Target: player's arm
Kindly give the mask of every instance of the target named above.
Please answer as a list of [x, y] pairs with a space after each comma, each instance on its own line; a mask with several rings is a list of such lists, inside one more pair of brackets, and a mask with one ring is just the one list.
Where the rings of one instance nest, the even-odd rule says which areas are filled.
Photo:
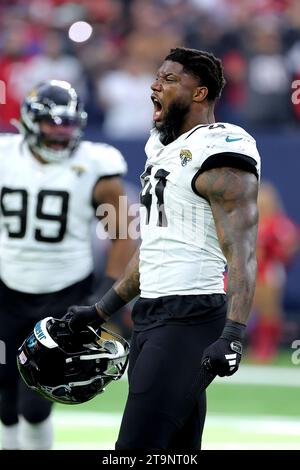
[[[256, 277], [256, 243], [258, 219], [257, 199], [258, 185], [257, 177], [253, 173], [233, 168], [226, 167], [213, 169], [203, 172], [197, 179], [195, 185], [198, 193], [207, 199], [210, 204], [221, 248], [227, 260], [228, 266], [227, 291], [228, 304], [227, 319], [225, 327], [217, 348], [213, 344], [208, 349], [213, 361], [215, 360], [215, 369], [219, 375], [229, 375], [237, 370], [241, 352], [241, 345], [254, 294]], [[236, 356], [236, 365], [224, 361], [226, 356]], [[236, 351], [227, 347], [234, 342], [236, 346]]]
[[123, 272], [134, 252], [136, 245], [128, 233], [128, 229], [130, 221], [128, 214], [128, 207], [122, 182], [119, 177], [108, 177], [100, 180], [95, 187], [93, 197], [94, 202], [97, 206], [101, 204], [108, 208], [108, 213], [104, 220], [108, 220], [107, 228], [111, 242], [111, 246], [108, 257], [105, 274], [107, 279], [116, 280]]
[[140, 252], [139, 247], [134, 254], [132, 258], [128, 264], [122, 277], [114, 284], [113, 288], [120, 298], [126, 303], [130, 302], [133, 299], [140, 294], [140, 283], [139, 262], [139, 258]]
[[139, 250], [138, 248], [130, 261], [122, 276], [112, 287], [95, 305], [97, 313], [101, 320], [106, 321], [117, 311], [133, 299], [140, 293], [139, 270]]
[[69, 328], [74, 332], [83, 330], [87, 325], [91, 325], [97, 327], [106, 321], [116, 312], [137, 296], [140, 292], [139, 273], [139, 248], [135, 253], [128, 265], [123, 275], [94, 306], [71, 307], [63, 319], [69, 321]]
[[[128, 233], [129, 221], [127, 204], [124, 191], [121, 179], [115, 176], [101, 179], [94, 188], [93, 199], [95, 205], [102, 205], [104, 215], [105, 227], [108, 230], [110, 239], [112, 243], [107, 263], [104, 282], [99, 289], [97, 302], [93, 305], [87, 306], [74, 306], [70, 308], [64, 318], [69, 322], [70, 329], [74, 331], [80, 331], [88, 325], [99, 326], [106, 321], [116, 312], [139, 294], [139, 250], [132, 256], [136, 248], [136, 244], [130, 237]], [[115, 283], [116, 279], [119, 278], [121, 273], [125, 274]]]
[[130, 261], [122, 276], [113, 286], [95, 305], [98, 314], [101, 320], [106, 321], [117, 311], [133, 299], [140, 293], [139, 272], [139, 250], [138, 248]]
[[208, 171], [199, 176], [196, 182], [197, 191], [209, 201], [214, 219], [221, 248], [226, 258], [228, 266], [227, 288], [228, 308], [228, 318], [239, 323], [246, 324], [252, 303], [254, 293], [256, 276], [256, 244], [258, 217], [257, 202], [258, 180], [253, 174], [233, 168], [216, 168]]

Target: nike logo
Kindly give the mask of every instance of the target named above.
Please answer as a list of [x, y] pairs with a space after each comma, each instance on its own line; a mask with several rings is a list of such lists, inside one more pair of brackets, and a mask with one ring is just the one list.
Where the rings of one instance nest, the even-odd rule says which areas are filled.
[[227, 136], [225, 140], [227, 141], [225, 142], [232, 142], [242, 140], [242, 138], [232, 138], [229, 136]]

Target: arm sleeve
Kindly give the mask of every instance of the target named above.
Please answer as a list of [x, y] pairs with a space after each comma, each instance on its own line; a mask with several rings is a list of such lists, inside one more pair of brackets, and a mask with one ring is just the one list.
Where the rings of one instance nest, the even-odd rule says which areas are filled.
[[228, 130], [226, 125], [222, 130], [216, 129], [207, 130], [202, 147], [198, 149], [197, 163], [194, 168], [195, 172], [192, 179], [192, 190], [197, 193], [195, 186], [196, 178], [202, 173], [214, 168], [228, 167], [240, 169], [254, 174], [260, 180], [260, 157], [257, 149], [255, 140], [247, 133], [242, 129], [238, 127], [229, 125]]
[[97, 181], [105, 177], [122, 176], [127, 173], [127, 164], [123, 156], [119, 150], [112, 146], [105, 144], [94, 144], [93, 155], [94, 153], [94, 168], [97, 179]]
[[127, 172], [127, 164], [123, 156], [119, 150], [112, 146], [105, 144], [92, 144], [93, 148], [93, 174], [94, 172], [93, 181], [91, 203], [94, 208], [97, 208], [98, 204], [94, 199], [94, 191], [96, 186], [102, 179], [106, 178], [119, 177], [124, 176]]
[[220, 152], [219, 154], [215, 154], [208, 157], [203, 163], [199, 171], [199, 174], [211, 169], [216, 168], [225, 167], [229, 167], [236, 168], [253, 173], [258, 179], [257, 161], [250, 156], [234, 152]]

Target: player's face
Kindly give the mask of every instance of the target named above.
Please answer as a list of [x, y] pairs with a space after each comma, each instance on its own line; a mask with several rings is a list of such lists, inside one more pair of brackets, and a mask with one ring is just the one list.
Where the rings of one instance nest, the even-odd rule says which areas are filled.
[[76, 131], [76, 127], [72, 125], [57, 125], [53, 123], [45, 122], [40, 122], [40, 129], [43, 136], [43, 143], [48, 147], [54, 150], [62, 150], [66, 148], [73, 137]]
[[195, 89], [199, 84], [197, 80], [193, 75], [186, 73], [183, 69], [183, 65], [179, 63], [171, 61], [165, 61], [158, 71], [157, 76], [151, 87], [153, 92], [151, 96], [154, 107], [153, 117], [154, 125], [158, 130], [164, 126], [165, 121], [169, 119], [169, 111], [172, 110], [172, 112], [177, 109], [184, 111], [183, 118], [187, 113], [189, 111]]

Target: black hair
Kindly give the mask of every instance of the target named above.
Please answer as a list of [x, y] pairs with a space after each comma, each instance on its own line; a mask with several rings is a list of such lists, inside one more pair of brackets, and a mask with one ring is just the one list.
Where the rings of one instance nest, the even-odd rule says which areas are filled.
[[203, 51], [181, 47], [176, 47], [178, 48], [171, 49], [169, 54], [164, 59], [177, 62], [183, 65], [185, 72], [192, 73], [195, 77], [199, 79], [201, 85], [208, 87], [208, 93], [207, 98], [209, 101], [213, 101], [220, 97], [223, 88], [226, 82], [225, 81], [221, 60], [217, 58], [211, 53]]

